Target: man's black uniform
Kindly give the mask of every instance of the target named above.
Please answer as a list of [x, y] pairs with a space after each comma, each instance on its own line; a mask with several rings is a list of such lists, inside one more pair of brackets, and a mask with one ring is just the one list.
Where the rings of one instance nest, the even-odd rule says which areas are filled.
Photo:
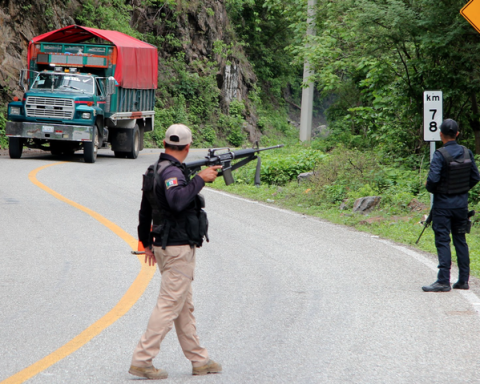
[[[156, 202], [151, 202], [152, 198], [145, 189], [142, 199], [139, 215], [139, 220], [138, 233], [139, 239], [145, 247], [153, 245], [161, 247], [176, 245], [200, 245], [202, 244], [195, 244], [186, 232], [187, 220], [188, 214], [197, 215], [199, 209], [204, 207], [198, 205], [200, 204], [198, 194], [205, 184], [202, 178], [197, 175], [189, 181], [184, 173], [185, 171], [184, 166], [173, 157], [166, 154], [162, 153], [159, 160], [159, 172], [162, 165], [166, 167], [157, 178], [154, 191], [156, 198]], [[173, 222], [168, 224], [167, 232], [163, 231], [163, 242], [160, 233], [151, 233], [151, 224], [153, 219], [154, 226], [153, 231], [157, 230], [156, 226], [161, 224], [156, 219], [153, 207], [157, 201], [159, 207], [164, 207], [162, 214], [157, 212], [162, 216], [162, 221], [168, 220], [168, 214]], [[166, 223], [161, 223], [165, 229]], [[147, 187], [144, 182], [144, 189]]]
[[[435, 233], [435, 244], [437, 249], [439, 261], [437, 283], [450, 286], [451, 253], [450, 246], [450, 233], [452, 233], [454, 247], [456, 251], [459, 270], [458, 284], [468, 283], [469, 275], [469, 251], [465, 236], [468, 226], [468, 191], [480, 181], [480, 175], [474, 160], [473, 153], [469, 150], [457, 144], [454, 139], [445, 143], [443, 147], [446, 151], [446, 156], [450, 155], [453, 160], [461, 161], [470, 158], [470, 171], [463, 169], [463, 176], [455, 178], [448, 172], [448, 162], [439, 149], [435, 152], [431, 163], [426, 185], [426, 189], [434, 195], [432, 211], [433, 223], [432, 227]], [[455, 182], [458, 190], [464, 190], [460, 193], [453, 193], [447, 188]]]

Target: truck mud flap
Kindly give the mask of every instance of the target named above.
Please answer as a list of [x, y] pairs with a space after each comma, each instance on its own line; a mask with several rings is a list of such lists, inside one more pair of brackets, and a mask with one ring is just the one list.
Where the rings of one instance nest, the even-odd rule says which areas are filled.
[[109, 138], [113, 151], [120, 152], [127, 152], [131, 150], [131, 145], [133, 138], [134, 128], [116, 128], [109, 130]]

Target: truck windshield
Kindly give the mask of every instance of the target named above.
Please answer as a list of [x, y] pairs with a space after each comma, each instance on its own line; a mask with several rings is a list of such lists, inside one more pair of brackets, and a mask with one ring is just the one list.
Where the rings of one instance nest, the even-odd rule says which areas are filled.
[[52, 84], [53, 86], [53, 90], [59, 92], [73, 92], [90, 94], [94, 94], [94, 82], [93, 78], [94, 77], [67, 73], [40, 73], [37, 77], [32, 85], [32, 89], [41, 90], [52, 90]]

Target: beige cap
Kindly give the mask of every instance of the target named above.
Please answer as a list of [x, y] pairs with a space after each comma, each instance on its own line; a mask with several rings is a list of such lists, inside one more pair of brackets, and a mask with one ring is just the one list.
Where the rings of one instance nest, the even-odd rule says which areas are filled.
[[175, 124], [170, 126], [167, 130], [165, 134], [165, 143], [172, 145], [186, 145], [192, 143], [192, 134], [190, 130], [186, 125], [182, 124]]

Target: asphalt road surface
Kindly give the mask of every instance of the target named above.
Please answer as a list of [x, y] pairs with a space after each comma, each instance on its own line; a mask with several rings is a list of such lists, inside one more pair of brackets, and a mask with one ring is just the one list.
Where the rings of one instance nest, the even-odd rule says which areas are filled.
[[[191, 365], [182, 353], [173, 330], [168, 335], [154, 364], [169, 371], [169, 383], [480, 383], [480, 306], [478, 281], [472, 281], [472, 289], [466, 292], [424, 293], [420, 286], [432, 283], [436, 276], [436, 257], [363, 233], [277, 208], [273, 204], [253, 202], [206, 188], [203, 192], [206, 198], [210, 224], [210, 242], [198, 250], [194, 290], [198, 334], [212, 357], [223, 365], [223, 374], [191, 377]], [[130, 252], [137, 244], [136, 230], [143, 172], [158, 156], [159, 150], [143, 150], [137, 160], [115, 159], [111, 151], [101, 150], [96, 164], [85, 164], [80, 153], [69, 159], [31, 152], [18, 161], [0, 156], [0, 235], [1, 243], [0, 286], [0, 383], [134, 383], [140, 380], [128, 374], [132, 351], [145, 328], [158, 294], [160, 276]]]

